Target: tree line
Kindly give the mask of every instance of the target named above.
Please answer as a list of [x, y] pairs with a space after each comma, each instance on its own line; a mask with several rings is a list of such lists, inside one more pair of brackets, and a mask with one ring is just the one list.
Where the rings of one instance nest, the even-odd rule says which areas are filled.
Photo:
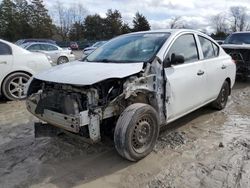
[[98, 40], [109, 39], [119, 35], [135, 31], [143, 31], [150, 30], [150, 25], [145, 16], [137, 12], [134, 17], [131, 28], [128, 23], [124, 22], [121, 13], [117, 10], [113, 10], [111, 9], [107, 10], [105, 19], [98, 14], [89, 15], [87, 10], [80, 4], [76, 4], [71, 7], [64, 7], [59, 1], [55, 3], [51, 16], [49, 13], [43, 1], [44, 0], [33, 0], [29, 1], [25, 0], [3, 0], [0, 4], [0, 38], [2, 38], [11, 41], [15, 41], [22, 38], [51, 38], [58, 41], [66, 41], [73, 40], [71, 41], [90, 40]]
[[[104, 17], [97, 14], [90, 15], [87, 9], [84, 8], [82, 4], [74, 4], [70, 7], [66, 7], [58, 1], [54, 5], [50, 13], [42, 0], [3, 0], [0, 4], [0, 38], [1, 38], [11, 41], [15, 41], [22, 38], [51, 38], [57, 41], [73, 41], [96, 40], [103, 40], [112, 38], [121, 34], [138, 31], [143, 31], [150, 30], [151, 26], [145, 16], [138, 12], [135, 15], [131, 24], [124, 21], [120, 11], [109, 9]], [[229, 10], [218, 14], [208, 18], [212, 27], [215, 31], [211, 36], [215, 38], [225, 38], [229, 33], [237, 31], [245, 31], [250, 29], [249, 17], [247, 8], [240, 6], [229, 7]], [[173, 29], [187, 28], [192, 29], [192, 25], [188, 24], [181, 16], [177, 16], [171, 18], [165, 27]], [[205, 29], [204, 32], [208, 32]]]
[[210, 21], [215, 30], [215, 31], [212, 35], [212, 37], [217, 38], [225, 38], [228, 34], [233, 32], [248, 31], [250, 30], [250, 25], [249, 18], [250, 16], [246, 7], [240, 6], [232, 6], [234, 7], [230, 7], [228, 11], [223, 12], [219, 13], [216, 15], [212, 16]]

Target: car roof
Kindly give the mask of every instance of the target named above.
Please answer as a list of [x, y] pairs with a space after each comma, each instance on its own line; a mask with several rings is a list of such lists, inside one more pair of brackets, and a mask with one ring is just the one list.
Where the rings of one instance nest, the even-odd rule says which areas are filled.
[[201, 32], [196, 30], [188, 29], [159, 29], [155, 30], [143, 31], [131, 33], [128, 34], [143, 33], [157, 33], [161, 32], [174, 34], [174, 33], [189, 32], [198, 33], [196, 32], [201, 33], [203, 32]]
[[231, 34], [241, 34], [242, 33], [246, 34], [250, 34], [250, 31], [243, 31], [239, 32], [235, 32]]
[[28, 42], [29, 45], [38, 44], [45, 44], [54, 46], [59, 47], [58, 45], [50, 43], [44, 42]]

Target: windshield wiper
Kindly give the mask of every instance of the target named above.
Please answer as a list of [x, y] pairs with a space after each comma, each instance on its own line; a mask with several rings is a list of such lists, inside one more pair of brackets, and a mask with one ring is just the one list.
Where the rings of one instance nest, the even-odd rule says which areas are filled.
[[95, 61], [98, 62], [102, 62], [106, 63], [113, 62], [111, 60], [107, 59], [102, 59]]

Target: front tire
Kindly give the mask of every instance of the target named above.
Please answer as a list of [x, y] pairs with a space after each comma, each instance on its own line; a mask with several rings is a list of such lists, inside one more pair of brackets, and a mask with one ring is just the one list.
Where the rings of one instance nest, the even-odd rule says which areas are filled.
[[5, 79], [2, 86], [2, 90], [5, 97], [10, 100], [20, 100], [25, 99], [24, 90], [25, 85], [28, 81], [30, 79], [30, 75], [21, 72], [17, 72], [10, 75]]
[[120, 116], [118, 120], [115, 128], [114, 137], [114, 141], [116, 149], [120, 155], [128, 160], [133, 161], [137, 161], [143, 158], [149, 154], [153, 149], [157, 140], [159, 133], [159, 124], [158, 117], [157, 113], [154, 108], [149, 105], [140, 103], [135, 103], [126, 108]]
[[220, 110], [224, 109], [227, 103], [229, 94], [230, 92], [230, 87], [228, 82], [226, 81], [224, 82], [218, 97], [217, 98], [212, 104], [212, 107], [218, 110]]

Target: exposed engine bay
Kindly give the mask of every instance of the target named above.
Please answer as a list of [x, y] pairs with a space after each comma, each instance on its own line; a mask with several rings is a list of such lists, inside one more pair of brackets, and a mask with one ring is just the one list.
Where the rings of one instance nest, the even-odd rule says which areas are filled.
[[100, 127], [103, 121], [109, 118], [118, 117], [127, 106], [136, 102], [149, 104], [155, 108], [159, 113], [161, 123], [166, 122], [165, 105], [165, 101], [167, 97], [164, 93], [165, 88], [164, 79], [161, 62], [157, 59], [151, 63], [146, 64], [141, 72], [138, 73], [125, 78], [112, 78], [87, 86], [83, 86], [50, 82], [41, 80], [34, 78], [33, 79], [30, 84], [27, 93], [28, 98], [27, 103], [27, 109], [34, 115], [43, 121], [55, 126], [74, 133], [82, 135], [88, 138], [93, 142], [97, 142], [101, 139], [100, 131]]

